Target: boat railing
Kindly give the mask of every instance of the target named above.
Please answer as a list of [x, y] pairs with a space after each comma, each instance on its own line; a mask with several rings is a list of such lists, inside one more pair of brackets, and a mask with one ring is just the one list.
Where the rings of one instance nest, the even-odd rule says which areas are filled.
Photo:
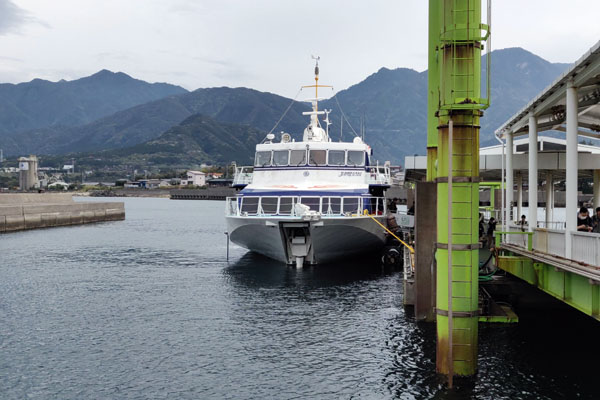
[[[301, 217], [307, 215], [317, 215], [324, 218], [331, 217], [354, 217], [368, 215], [385, 215], [387, 211], [386, 199], [382, 197], [338, 196], [241, 196], [227, 198], [226, 215], [244, 217], [273, 217], [277, 216], [290, 217]], [[307, 207], [295, 207], [298, 203]]]
[[382, 166], [376, 165], [378, 166], [367, 166], [366, 169], [365, 179], [367, 184], [387, 185], [391, 185], [391, 175], [389, 166]]
[[236, 169], [233, 181], [233, 186], [246, 185], [252, 183], [253, 172], [254, 166], [243, 166], [241, 167], [236, 167]]

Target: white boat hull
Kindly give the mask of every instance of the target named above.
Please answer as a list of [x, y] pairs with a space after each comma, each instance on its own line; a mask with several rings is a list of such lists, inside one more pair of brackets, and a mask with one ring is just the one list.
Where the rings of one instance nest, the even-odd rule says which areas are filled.
[[[291, 256], [284, 232], [284, 225], [296, 222], [306, 224], [311, 240], [311, 256], [306, 261], [311, 264], [327, 263], [346, 258], [368, 253], [378, 252], [386, 242], [385, 231], [368, 216], [348, 217], [330, 217], [308, 222], [300, 218], [254, 217], [226, 216], [230, 240], [234, 243], [255, 252], [285, 263], [294, 263], [294, 257]], [[384, 224], [384, 216], [376, 216], [377, 220]]]

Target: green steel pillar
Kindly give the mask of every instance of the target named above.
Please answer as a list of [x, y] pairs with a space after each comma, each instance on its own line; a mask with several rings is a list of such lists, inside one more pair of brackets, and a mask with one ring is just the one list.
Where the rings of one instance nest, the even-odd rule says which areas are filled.
[[439, 54], [440, 102], [437, 112], [438, 119], [437, 212], [437, 293], [436, 300], [437, 342], [437, 371], [448, 376], [450, 387], [454, 376], [464, 376], [473, 375], [477, 368], [478, 302], [478, 271], [479, 141], [479, 120], [489, 103], [488, 99], [481, 98], [481, 59], [482, 41], [488, 37], [489, 27], [481, 23], [481, 0], [439, 0], [437, 10], [441, 14]]
[[440, 105], [440, 92], [439, 59], [438, 59], [440, 43], [441, 6], [441, 0], [429, 0], [429, 23], [428, 46], [428, 103], [427, 126], [427, 171], [426, 180], [430, 182], [434, 180], [436, 176], [437, 146], [438, 134], [437, 130], [438, 122], [438, 118], [436, 114]]

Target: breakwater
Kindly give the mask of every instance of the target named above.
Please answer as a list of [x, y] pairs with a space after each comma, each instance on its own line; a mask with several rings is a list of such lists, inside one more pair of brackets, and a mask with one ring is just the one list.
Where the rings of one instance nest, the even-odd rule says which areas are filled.
[[10, 194], [0, 194], [0, 233], [32, 229], [83, 224], [106, 221], [125, 220], [124, 202], [74, 202], [71, 194], [29, 193]]

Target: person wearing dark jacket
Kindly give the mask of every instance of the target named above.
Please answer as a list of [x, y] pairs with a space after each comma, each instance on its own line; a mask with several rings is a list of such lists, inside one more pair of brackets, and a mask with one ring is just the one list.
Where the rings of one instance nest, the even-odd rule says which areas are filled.
[[493, 247], [494, 245], [494, 232], [496, 228], [497, 223], [494, 217], [491, 217], [488, 222], [487, 234], [487, 238], [488, 242], [487, 244], [489, 248]]
[[592, 220], [588, 214], [588, 211], [586, 207], [581, 207], [579, 211], [579, 213], [577, 217], [577, 231], [588, 232], [592, 232], [593, 228]]
[[593, 229], [592, 232], [596, 233], [600, 233], [600, 207], [598, 207], [595, 209], [596, 213], [592, 218]]

